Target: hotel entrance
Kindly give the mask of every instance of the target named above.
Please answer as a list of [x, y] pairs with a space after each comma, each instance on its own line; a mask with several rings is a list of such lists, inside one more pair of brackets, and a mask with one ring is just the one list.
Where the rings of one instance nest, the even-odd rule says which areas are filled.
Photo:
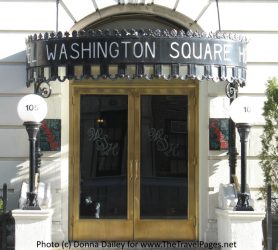
[[70, 228], [72, 240], [192, 240], [197, 239], [197, 214], [198, 160], [197, 142], [198, 90], [195, 82], [161, 84], [153, 80], [151, 85], [144, 82], [113, 83], [89, 82], [72, 82], [71, 87], [71, 148], [70, 189], [71, 193], [70, 202]]

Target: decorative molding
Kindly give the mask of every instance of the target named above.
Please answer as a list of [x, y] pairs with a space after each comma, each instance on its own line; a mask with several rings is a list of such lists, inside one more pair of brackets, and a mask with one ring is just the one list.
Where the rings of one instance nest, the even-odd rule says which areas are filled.
[[182, 37], [208, 39], [221, 39], [238, 41], [243, 42], [248, 42], [246, 36], [232, 32], [224, 32], [220, 31], [212, 32], [206, 33], [208, 32], [203, 32], [179, 30], [174, 29], [170, 30], [165, 29], [165, 30], [158, 29], [154, 30], [150, 29], [141, 29], [137, 30], [133, 29], [129, 30], [125, 29], [121, 30], [114, 29], [113, 31], [108, 29], [104, 30], [96, 29], [98, 30], [85, 30], [77, 31], [75, 30], [70, 33], [66, 31], [66, 32], [62, 33], [61, 31], [57, 32], [46, 32], [43, 34], [41, 33], [28, 36], [26, 43], [28, 42], [40, 40], [57, 39], [67, 38], [72, 37], [72, 38], [83, 37], [128, 37], [160, 37], [166, 37], [177, 38]]

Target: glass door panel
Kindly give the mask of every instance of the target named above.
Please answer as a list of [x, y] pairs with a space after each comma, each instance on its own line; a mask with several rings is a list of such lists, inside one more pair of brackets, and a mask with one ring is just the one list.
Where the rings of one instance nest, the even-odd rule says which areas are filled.
[[132, 167], [133, 151], [134, 143], [133, 136], [134, 132], [133, 127], [133, 97], [127, 89], [120, 89], [120, 90], [86, 87], [81, 87], [75, 84], [72, 88], [73, 104], [71, 115], [74, 125], [72, 129], [72, 143], [73, 170], [69, 173], [72, 177], [72, 196], [71, 240], [131, 240], [133, 237], [133, 196]]
[[187, 96], [161, 95], [145, 95], [141, 97], [141, 156], [140, 173], [141, 177], [140, 188], [140, 219], [186, 219], [188, 215], [188, 141], [187, 118], [188, 103]]
[[85, 219], [127, 219], [127, 147], [128, 135], [127, 131], [128, 97], [125, 95], [82, 95], [80, 102], [80, 170], [80, 218]]
[[192, 240], [196, 239], [197, 232], [196, 223], [196, 168], [197, 163], [196, 156], [196, 134], [195, 130], [197, 126], [196, 116], [197, 110], [195, 103], [196, 93], [196, 89], [178, 88], [150, 88], [141, 90], [135, 98], [135, 165], [134, 197], [134, 239], [139, 240]]

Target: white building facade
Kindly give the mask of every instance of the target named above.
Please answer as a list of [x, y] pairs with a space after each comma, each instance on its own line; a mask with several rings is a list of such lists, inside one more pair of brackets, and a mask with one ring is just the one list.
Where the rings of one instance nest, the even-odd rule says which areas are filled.
[[[228, 110], [230, 102], [225, 93], [226, 82], [214, 82], [210, 80], [166, 80], [162, 78], [150, 81], [145, 79], [133, 80], [124, 79], [74, 80], [56, 81], [50, 82], [52, 93], [46, 100], [48, 105], [47, 119], [61, 120], [61, 150], [43, 152], [40, 180], [51, 185], [52, 205], [54, 212], [52, 220], [52, 242], [67, 240], [91, 240], [100, 239], [117, 218], [122, 222], [114, 227], [120, 228], [119, 233], [103, 239], [133, 240], [136, 234], [139, 240], [155, 240], [164, 239], [164, 227], [182, 228], [181, 233], [186, 232], [184, 240], [196, 239], [217, 242], [217, 219], [215, 210], [218, 206], [219, 184], [230, 182], [227, 150], [210, 150], [209, 127], [211, 118], [220, 119], [229, 118]], [[219, 29], [219, 20], [215, 1], [202, 0], [152, 1], [112, 1], [84, 0], [80, 1], [62, 0], [58, 3], [54, 0], [33, 1], [29, 0], [7, 1], [0, 0], [0, 125], [0, 184], [8, 183], [8, 209], [17, 209], [22, 182], [29, 179], [28, 139], [26, 131], [16, 112], [17, 103], [24, 95], [35, 92], [33, 85], [26, 87], [26, 55], [25, 40], [30, 35], [55, 31], [57, 28], [63, 32], [93, 28], [98, 29], [165, 29], [182, 28], [200, 32], [204, 31], [208, 33]], [[136, 135], [145, 124], [138, 122], [145, 115], [137, 112], [144, 109], [143, 101], [138, 101], [138, 95], [188, 97], [187, 104], [190, 120], [186, 121], [189, 130], [187, 140], [188, 153], [181, 159], [189, 163], [187, 173], [177, 170], [154, 169], [161, 174], [152, 175], [146, 170], [146, 181], [154, 182], [154, 177], [168, 178], [167, 173], [173, 177], [187, 178], [188, 188], [186, 224], [178, 224], [185, 219], [179, 213], [179, 205], [168, 206], [159, 216], [167, 216], [158, 222], [148, 205], [143, 207], [140, 194], [149, 202], [154, 198], [148, 198], [148, 194], [156, 189], [142, 190], [143, 166], [143, 157], [151, 157], [144, 150], [148, 145], [142, 146], [143, 138]], [[234, 0], [219, 0], [221, 28], [223, 32], [232, 32], [247, 36], [249, 41], [247, 47], [247, 77], [246, 86], [239, 89], [239, 95], [251, 96], [261, 108], [265, 99], [264, 92], [267, 80], [277, 75], [278, 57], [278, 19], [277, 15], [278, 1]], [[124, 133], [119, 129], [128, 125], [128, 142], [117, 140], [114, 146], [125, 145], [121, 152], [127, 162], [118, 170], [127, 172], [112, 175], [128, 178], [123, 183], [129, 187], [118, 192], [108, 191], [104, 195], [100, 194], [101, 184], [97, 192], [81, 198], [82, 189], [80, 181], [88, 175], [95, 177], [88, 166], [94, 164], [93, 149], [94, 136], [90, 121], [86, 125], [85, 121], [90, 112], [98, 113], [99, 122], [111, 119], [117, 124], [116, 119], [111, 113], [118, 109], [122, 115], [123, 105], [127, 107], [128, 124], [124, 125], [118, 120], [117, 133]], [[257, 200], [259, 188], [264, 184], [258, 156], [261, 148], [260, 137], [264, 120], [259, 116], [255, 124], [252, 128], [248, 144], [247, 160], [248, 158], [247, 179], [253, 200]], [[89, 204], [94, 195], [102, 197], [108, 194], [119, 198], [128, 197], [122, 206], [128, 213], [123, 215], [119, 209], [105, 209], [109, 225], [101, 218], [104, 207], [100, 204], [100, 216], [94, 210], [94, 218], [80, 205], [83, 198]], [[112, 102], [113, 110], [105, 113], [105, 105], [97, 111], [87, 109], [102, 102]], [[161, 238], [157, 235], [145, 235], [141, 228], [162, 228]], [[98, 178], [111, 175], [113, 169], [105, 172], [106, 165], [97, 164]], [[78, 134], [82, 125], [91, 140], [87, 141]], [[138, 217], [139, 210], [146, 215], [147, 224]], [[103, 98], [105, 94], [111, 97], [124, 97], [117, 101]], [[254, 210], [265, 209], [262, 205], [255, 201]], [[144, 121], [147, 125], [150, 114], [147, 107]], [[238, 157], [236, 176], [240, 177], [240, 162]], [[89, 163], [84, 171], [79, 168], [85, 161]], [[170, 190], [163, 189], [159, 195], [165, 195]], [[89, 100], [89, 96], [96, 96], [98, 101]], [[157, 101], [157, 105], [163, 105], [167, 100]], [[132, 228], [132, 232], [125, 232], [123, 228]], [[169, 99], [172, 104], [184, 100], [173, 100]], [[89, 223], [80, 224], [82, 217]], [[112, 200], [107, 202], [107, 206], [116, 203]], [[237, 136], [237, 147], [240, 152], [240, 144]], [[177, 195], [178, 204], [184, 204]], [[176, 124], [176, 130], [184, 123]], [[179, 236], [168, 239], [183, 239]], [[177, 116], [173, 121], [180, 121]], [[165, 121], [171, 118], [165, 116]], [[176, 168], [180, 167], [177, 162]]]

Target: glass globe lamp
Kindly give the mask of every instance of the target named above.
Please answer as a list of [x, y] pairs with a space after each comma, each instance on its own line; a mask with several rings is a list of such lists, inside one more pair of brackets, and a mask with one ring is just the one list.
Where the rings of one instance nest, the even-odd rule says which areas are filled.
[[34, 94], [29, 94], [20, 99], [17, 107], [18, 117], [25, 123], [23, 123], [27, 131], [29, 139], [29, 162], [30, 160], [29, 167], [29, 192], [27, 192], [27, 199], [26, 204], [22, 209], [31, 210], [39, 210], [40, 208], [37, 199], [37, 194], [35, 190], [35, 180], [36, 158], [36, 147], [35, 147], [37, 139], [37, 135], [41, 124], [40, 122], [46, 117], [47, 111], [47, 104], [45, 100], [41, 96]]

